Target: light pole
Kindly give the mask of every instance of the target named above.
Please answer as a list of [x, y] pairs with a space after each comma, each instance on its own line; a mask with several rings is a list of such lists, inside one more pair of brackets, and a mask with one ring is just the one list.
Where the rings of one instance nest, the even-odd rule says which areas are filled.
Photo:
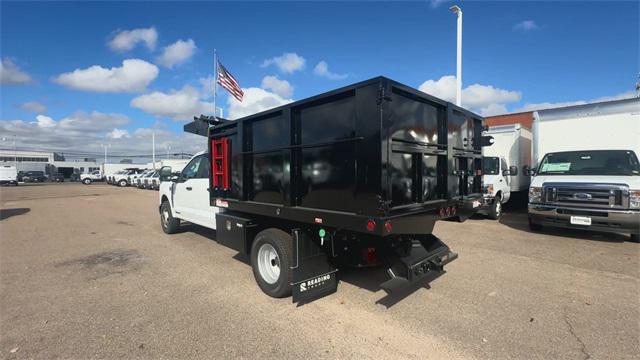
[[111, 148], [111, 144], [100, 144], [101, 147], [104, 148], [104, 164], [108, 163], [107, 162], [107, 150], [110, 146]]
[[462, 77], [462, 19], [462, 10], [458, 5], [450, 6], [450, 10], [457, 15], [457, 53], [456, 76], [456, 105], [461, 106]]
[[156, 131], [152, 132], [152, 157], [153, 167], [154, 171], [156, 169], [155, 152], [155, 132]]

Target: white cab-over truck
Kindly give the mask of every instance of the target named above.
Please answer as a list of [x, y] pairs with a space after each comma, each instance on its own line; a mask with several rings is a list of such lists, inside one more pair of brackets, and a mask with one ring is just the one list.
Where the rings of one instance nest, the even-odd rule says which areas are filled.
[[640, 98], [629, 99], [537, 111], [533, 115], [533, 144], [532, 148], [533, 162], [536, 166], [530, 186], [528, 211], [530, 228], [536, 232], [547, 226], [630, 234], [632, 241], [638, 242], [640, 231], [640, 165], [638, 159], [640, 152]]
[[502, 214], [502, 205], [509, 201], [513, 192], [523, 192], [523, 196], [529, 187], [530, 177], [526, 174], [531, 164], [531, 147], [532, 135], [530, 131], [519, 124], [490, 127], [483, 135], [495, 138], [492, 146], [483, 148], [483, 177], [485, 205], [479, 212], [487, 215], [493, 219], [499, 219]]

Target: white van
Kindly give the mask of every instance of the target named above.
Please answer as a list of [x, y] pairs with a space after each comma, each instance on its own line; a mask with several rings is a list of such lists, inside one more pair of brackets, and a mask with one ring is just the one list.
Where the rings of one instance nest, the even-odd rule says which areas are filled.
[[15, 166], [0, 166], [0, 185], [11, 184], [18, 186], [17, 174], [17, 170]]

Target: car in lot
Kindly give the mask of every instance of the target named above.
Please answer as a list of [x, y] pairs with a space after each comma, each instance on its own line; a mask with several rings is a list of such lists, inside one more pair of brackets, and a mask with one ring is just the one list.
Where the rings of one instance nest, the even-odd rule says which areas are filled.
[[[149, 177], [150, 178], [145, 179], [145, 189], [154, 190], [159, 190], [160, 186], [160, 170], [158, 170], [153, 174]], [[178, 172], [174, 175], [177, 176]]]
[[114, 174], [112, 182], [113, 185], [117, 185], [123, 187], [130, 186], [133, 180], [134, 181], [147, 169], [141, 169], [133, 168], [124, 170], [117, 174]]
[[134, 183], [131, 184], [137, 187], [137, 188], [142, 189], [144, 188], [144, 180], [156, 171], [154, 169], [150, 169], [145, 171], [136, 178]]
[[101, 172], [100, 170], [96, 170], [89, 173], [84, 173], [79, 175], [80, 179], [80, 181], [84, 184], [88, 185], [96, 181], [103, 181], [103, 177]]
[[22, 177], [22, 181], [27, 183], [34, 182], [43, 182], [47, 181], [47, 177], [45, 175], [44, 171], [26, 171]]
[[63, 174], [58, 173], [54, 173], [49, 176], [49, 180], [52, 182], [64, 182], [65, 179]]

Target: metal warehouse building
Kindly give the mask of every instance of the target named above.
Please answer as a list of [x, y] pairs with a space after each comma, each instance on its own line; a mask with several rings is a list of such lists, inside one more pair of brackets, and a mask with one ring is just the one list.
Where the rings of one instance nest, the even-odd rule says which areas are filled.
[[74, 172], [81, 173], [88, 172], [101, 169], [95, 160], [87, 161], [67, 161], [64, 156], [52, 152], [29, 151], [6, 149], [0, 149], [0, 165], [15, 165], [18, 171], [44, 171], [47, 175], [56, 172], [62, 174], [65, 178], [69, 178]]

